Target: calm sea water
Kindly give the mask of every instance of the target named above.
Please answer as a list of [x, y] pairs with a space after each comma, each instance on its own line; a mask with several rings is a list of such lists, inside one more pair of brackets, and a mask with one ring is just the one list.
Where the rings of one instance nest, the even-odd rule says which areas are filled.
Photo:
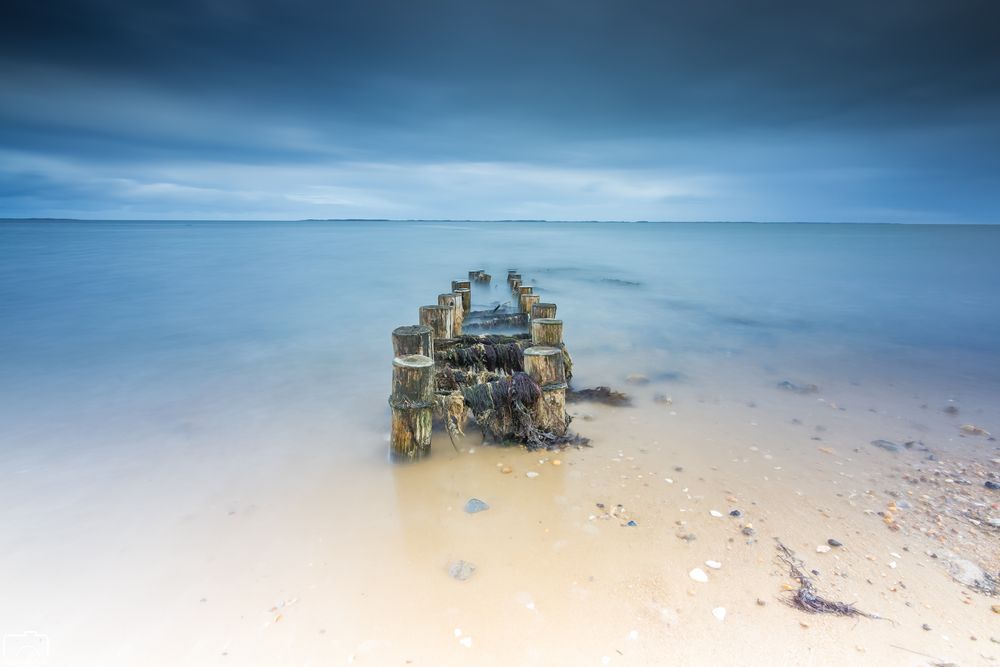
[[[390, 365], [389, 331], [416, 319], [416, 311], [472, 268], [484, 267], [500, 278], [491, 291], [476, 291], [475, 300], [483, 305], [506, 299], [502, 277], [515, 267], [561, 310], [583, 383], [615, 382], [616, 355], [650, 371], [681, 374], [697, 358], [702, 372], [724, 373], [730, 359], [753, 359], [770, 372], [816, 370], [850, 379], [863, 375], [995, 392], [1000, 376], [1000, 227], [884, 225], [307, 222], [7, 222], [0, 226], [0, 442], [5, 450], [170, 438], [193, 428], [191, 414], [216, 425], [255, 424], [281, 430], [329, 429], [339, 419], [381, 427]], [[382, 443], [332, 443], [364, 453]]]

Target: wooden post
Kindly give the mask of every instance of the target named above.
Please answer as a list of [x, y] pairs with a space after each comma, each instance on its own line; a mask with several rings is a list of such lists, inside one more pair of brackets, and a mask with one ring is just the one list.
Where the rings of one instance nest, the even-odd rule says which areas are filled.
[[532, 307], [540, 301], [540, 296], [533, 294], [521, 294], [520, 299], [520, 311], [529, 314], [529, 320]]
[[466, 313], [471, 310], [471, 289], [467, 287], [461, 287], [453, 290], [453, 292], [461, 296], [463, 308]]
[[521, 284], [521, 280], [519, 277], [515, 277], [510, 281], [510, 285], [513, 295], [518, 296], [520, 295], [519, 289]]
[[507, 279], [508, 285], [510, 282], [512, 277], [518, 273], [518, 269], [508, 269], [507, 274]]
[[397, 327], [392, 333], [393, 352], [395, 357], [401, 357], [413, 354], [423, 355], [433, 359], [434, 355], [432, 329], [424, 324]]
[[453, 280], [451, 283], [451, 286], [453, 293], [456, 289], [463, 288], [471, 289], [471, 280]]
[[458, 336], [462, 334], [462, 323], [464, 319], [464, 307], [462, 295], [454, 293], [438, 294], [438, 305], [446, 306], [452, 308], [453, 314], [453, 332], [454, 336]]
[[550, 319], [556, 317], [556, 312], [557, 306], [553, 303], [538, 303], [533, 305], [530, 315], [531, 319], [533, 320], [537, 318], [545, 318]]
[[524, 371], [542, 388], [541, 396], [534, 407], [534, 418], [539, 428], [560, 435], [564, 435], [568, 424], [565, 409], [566, 382], [562, 350], [556, 347], [542, 346], [534, 346], [524, 350]]
[[453, 311], [450, 306], [433, 305], [431, 306], [421, 306], [419, 310], [419, 323], [428, 326], [432, 329], [433, 338], [454, 338], [454, 324]]
[[390, 446], [390, 458], [394, 461], [414, 461], [430, 453], [434, 398], [434, 361], [425, 355], [407, 355], [393, 359], [393, 373], [392, 392], [389, 402], [392, 413], [392, 424]]
[[478, 279], [484, 272], [484, 270], [473, 270], [468, 272], [469, 281], [474, 281]]
[[560, 347], [563, 342], [562, 336], [563, 330], [563, 320], [547, 318], [532, 318], [531, 325], [532, 345], [539, 346]]
[[524, 285], [520, 283], [518, 288], [519, 292], [519, 295], [529, 294], [533, 294], [533, 287]]

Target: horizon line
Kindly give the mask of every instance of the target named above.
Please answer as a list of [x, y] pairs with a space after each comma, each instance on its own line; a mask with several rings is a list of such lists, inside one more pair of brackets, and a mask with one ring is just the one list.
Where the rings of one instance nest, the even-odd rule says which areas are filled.
[[870, 221], [848, 220], [702, 220], [609, 220], [581, 219], [569, 220], [524, 218], [512, 219], [418, 218], [289, 218], [285, 219], [219, 218], [73, 218], [51, 217], [0, 217], [1, 223], [18, 222], [175, 222], [180, 223], [203, 222], [233, 223], [244, 222], [264, 222], [287, 223], [308, 222], [327, 223], [354, 222], [469, 223], [534, 223], [557, 224], [763, 224], [842, 225], [903, 225], [926, 226], [996, 226], [997, 222]]

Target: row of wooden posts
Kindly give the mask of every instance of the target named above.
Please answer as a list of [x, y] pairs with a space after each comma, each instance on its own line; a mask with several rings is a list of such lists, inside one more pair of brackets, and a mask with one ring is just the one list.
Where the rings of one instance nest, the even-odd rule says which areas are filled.
[[[392, 415], [390, 455], [393, 460], [415, 460], [427, 455], [430, 450], [434, 411], [438, 403], [435, 391], [435, 344], [448, 345], [462, 334], [463, 323], [472, 311], [472, 283], [490, 284], [491, 278], [484, 270], [469, 271], [469, 279], [451, 281], [451, 292], [438, 295], [437, 304], [419, 307], [419, 324], [398, 327], [392, 332], [393, 358], [392, 392], [389, 399]], [[515, 269], [510, 269], [506, 280], [520, 312], [527, 315], [532, 345], [523, 351], [523, 369], [541, 389], [541, 397], [531, 409], [533, 421], [540, 429], [559, 435], [565, 434], [568, 422], [565, 407], [567, 385], [563, 351], [563, 321], [556, 318], [556, 303], [542, 303], [531, 285], [524, 285], [520, 273]]]

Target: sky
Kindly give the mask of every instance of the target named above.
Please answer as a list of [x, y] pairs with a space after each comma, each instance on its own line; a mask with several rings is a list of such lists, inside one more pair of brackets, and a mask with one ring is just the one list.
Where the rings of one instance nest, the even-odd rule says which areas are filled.
[[11, 0], [0, 7], [0, 217], [61, 217], [111, 219], [285, 219], [318, 218], [818, 221], [1000, 223], [1000, 4], [992, 0], [737, 1], [609, 0], [154, 0]]

